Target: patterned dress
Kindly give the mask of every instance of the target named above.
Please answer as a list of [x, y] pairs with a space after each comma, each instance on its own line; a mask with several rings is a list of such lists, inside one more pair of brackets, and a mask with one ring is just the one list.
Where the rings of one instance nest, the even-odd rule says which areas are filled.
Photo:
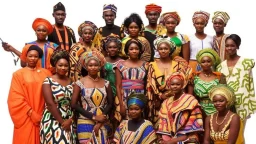
[[[76, 136], [73, 129], [73, 124], [71, 125], [71, 129], [70, 133], [68, 133], [61, 128], [61, 124], [55, 119], [47, 108], [47, 106], [46, 105], [43, 115], [40, 126], [40, 144], [56, 143], [75, 144], [76, 142]], [[60, 113], [62, 118], [65, 120], [69, 119], [73, 117], [73, 112], [72, 112], [70, 104], [73, 91], [73, 86], [70, 84], [64, 87], [57, 82], [52, 79], [52, 78], [48, 77], [44, 80], [44, 84], [50, 85], [52, 91], [52, 95], [55, 102]]]
[[128, 128], [128, 120], [123, 120], [117, 129], [114, 136], [114, 141], [118, 144], [149, 144], [155, 141], [157, 138], [156, 134], [151, 122], [147, 120], [145, 120], [145, 122], [141, 124], [139, 128], [135, 131], [129, 131]]
[[[105, 81], [105, 86], [101, 88], [87, 88], [83, 85], [81, 81], [78, 80], [76, 83], [80, 88], [81, 90], [81, 102], [83, 109], [90, 112], [94, 115], [99, 115], [103, 114], [105, 107], [106, 109], [107, 101], [107, 92], [106, 90], [109, 84], [109, 81]], [[110, 127], [108, 125], [104, 125], [100, 128], [98, 137], [96, 136], [93, 130], [94, 127], [96, 123], [92, 120], [87, 118], [80, 114], [77, 122], [77, 126], [78, 140], [82, 143], [83, 143], [103, 144], [107, 143], [107, 138], [110, 131]]]
[[[120, 71], [122, 78], [122, 89], [121, 91], [123, 99], [124, 106], [125, 106], [127, 111], [126, 114], [126, 119], [128, 119], [128, 115], [127, 100], [128, 96], [133, 92], [137, 93], [141, 93], [145, 94], [145, 84], [147, 72], [148, 64], [147, 62], [144, 62], [141, 67], [131, 68], [127, 67], [123, 65], [124, 60], [123, 62], [118, 63], [114, 68], [116, 68]], [[118, 97], [116, 97], [115, 100], [116, 110], [115, 114], [115, 118], [120, 122], [121, 122], [120, 107]]]
[[233, 68], [229, 68], [226, 60], [221, 63], [216, 69], [225, 75], [226, 75], [226, 80], [228, 85], [233, 88], [235, 92], [236, 100], [235, 105], [237, 113], [243, 121], [247, 118], [252, 114], [256, 112], [256, 104], [255, 95], [254, 84], [253, 80], [252, 69], [255, 65], [255, 63], [253, 59], [249, 59], [240, 57], [236, 64]]
[[[200, 106], [198, 102], [194, 97], [194, 96], [187, 94], [183, 94], [179, 99], [175, 100], [171, 97], [165, 100], [162, 105], [159, 114], [159, 119], [160, 117], [158, 131], [157, 133], [162, 135], [163, 140], [167, 141], [185, 134], [189, 137], [186, 141], [188, 143], [193, 141], [194, 143], [199, 142], [198, 133], [198, 132], [202, 132], [204, 131], [203, 126], [202, 114], [200, 108]], [[176, 144], [183, 144], [186, 142], [182, 141], [181, 141]]]

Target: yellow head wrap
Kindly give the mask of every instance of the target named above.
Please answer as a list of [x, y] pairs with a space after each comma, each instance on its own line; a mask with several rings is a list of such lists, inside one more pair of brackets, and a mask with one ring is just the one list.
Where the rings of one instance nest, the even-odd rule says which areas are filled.
[[217, 11], [215, 12], [214, 13], [214, 17], [213, 15], [212, 22], [213, 22], [218, 18], [222, 20], [226, 25], [229, 19], [230, 19], [229, 15], [225, 12], [221, 11]]
[[214, 65], [214, 67], [215, 67], [220, 64], [221, 61], [219, 56], [217, 52], [210, 48], [206, 48], [201, 50], [197, 53], [196, 57], [197, 61], [200, 65], [201, 61], [201, 59], [206, 56], [210, 57], [211, 58]]

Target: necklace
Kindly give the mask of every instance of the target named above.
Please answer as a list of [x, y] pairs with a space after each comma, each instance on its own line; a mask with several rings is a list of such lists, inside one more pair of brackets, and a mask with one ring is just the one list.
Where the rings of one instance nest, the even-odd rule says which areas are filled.
[[89, 75], [88, 76], [89, 78], [94, 81], [99, 81], [99, 77], [98, 75], [95, 79], [93, 78]]
[[228, 112], [225, 116], [223, 120], [219, 125], [218, 120], [218, 114], [220, 113], [217, 113], [216, 120], [216, 124], [220, 126], [221, 125], [222, 125], [230, 111], [228, 111]]
[[202, 73], [206, 76], [204, 77], [210, 77], [212, 74], [212, 72], [208, 74], [204, 73]]

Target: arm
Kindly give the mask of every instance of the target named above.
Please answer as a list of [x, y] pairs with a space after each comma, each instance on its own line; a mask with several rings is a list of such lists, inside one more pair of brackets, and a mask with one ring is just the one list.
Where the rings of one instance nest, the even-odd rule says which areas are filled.
[[9, 44], [5, 43], [2, 43], [2, 47], [3, 47], [5, 51], [16, 53], [14, 54], [17, 55], [19, 58], [21, 54], [22, 53]]
[[176, 143], [184, 141], [188, 139], [188, 136], [185, 134], [176, 138], [174, 138], [167, 142], [167, 144], [169, 143], [172, 144], [178, 144]]
[[188, 62], [189, 62], [190, 58], [190, 43], [188, 40], [188, 42], [182, 45], [182, 55], [184, 59]]
[[228, 143], [226, 144], [236, 144], [236, 143], [240, 129], [240, 117], [238, 115], [234, 115], [231, 121], [230, 126], [228, 141]]
[[122, 79], [121, 74], [119, 70], [116, 68], [115, 69], [116, 83], [116, 91], [117, 95], [120, 105], [123, 105], [122, 101], [123, 101], [121, 90], [122, 90], [122, 81], [121, 83]]
[[205, 127], [204, 140], [204, 144], [210, 144], [210, 116], [208, 116], [205, 120]]
[[112, 107], [113, 103], [113, 94], [112, 89], [110, 85], [110, 83], [107, 88], [107, 102], [108, 102], [106, 107], [105, 108], [103, 113], [106, 115], [109, 113]]
[[188, 84], [188, 94], [194, 95], [194, 85], [192, 84]]

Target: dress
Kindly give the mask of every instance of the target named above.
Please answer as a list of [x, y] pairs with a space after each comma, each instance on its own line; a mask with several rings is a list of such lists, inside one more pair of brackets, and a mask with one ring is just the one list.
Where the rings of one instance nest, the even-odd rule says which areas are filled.
[[[157, 133], [162, 135], [162, 137], [165, 141], [185, 134], [189, 137], [188, 138], [186, 142], [196, 141], [199, 142], [198, 136], [198, 132], [202, 132], [204, 131], [203, 126], [202, 114], [200, 108], [200, 106], [198, 102], [194, 97], [194, 96], [187, 94], [184, 93], [179, 99], [175, 100], [172, 99], [175, 97], [171, 97], [165, 100], [162, 105], [159, 114], [159, 127]], [[184, 141], [181, 141], [176, 144], [184, 144]]]
[[170, 88], [166, 85], [166, 81], [171, 74], [178, 71], [183, 73], [185, 76], [187, 81], [188, 80], [189, 80], [192, 75], [192, 69], [189, 67], [187, 62], [182, 58], [177, 56], [172, 61], [172, 67], [168, 70], [171, 70], [169, 72], [167, 71], [164, 73], [162, 73], [162, 72], [159, 68], [156, 61], [152, 62], [149, 64], [147, 82], [147, 87], [148, 107], [149, 109], [147, 117], [149, 118], [149, 119], [154, 125], [157, 124], [158, 119], [158, 113], [160, 109], [160, 105], [162, 102], [159, 97], [159, 96], [165, 92], [170, 91]]
[[[44, 105], [45, 101], [42, 95], [42, 84], [45, 78], [52, 74], [47, 70], [42, 68], [38, 68], [34, 70], [28, 69], [30, 68], [25, 67], [13, 73], [8, 99], [8, 107], [10, 115], [14, 125], [13, 144], [40, 144], [39, 126], [38, 122], [39, 124], [44, 109]], [[32, 113], [30, 118], [27, 113], [32, 109]]]
[[214, 36], [213, 38], [214, 42], [214, 50], [217, 51], [220, 57], [221, 61], [222, 61], [226, 60], [225, 47], [225, 42], [226, 38], [231, 34], [225, 34], [219, 38], [216, 37], [218, 36]]
[[[72, 124], [70, 133], [65, 132], [61, 127], [61, 124], [53, 117], [51, 113], [47, 108], [47, 106], [45, 106], [45, 111], [44, 109], [42, 120], [41, 118], [40, 131], [40, 140], [41, 144], [52, 143], [56, 143], [75, 144], [76, 142], [75, 135]], [[48, 77], [44, 80], [43, 84], [48, 85], [50, 85], [52, 92], [52, 96], [57, 106], [57, 108], [61, 115], [62, 119], [66, 120], [71, 118], [73, 117], [73, 113], [70, 106], [72, 94], [73, 94], [73, 87], [71, 83], [65, 87], [61, 85], [60, 84], [49, 77]], [[58, 133], [58, 135], [55, 134]]]
[[129, 131], [128, 128], [128, 120], [123, 120], [117, 129], [114, 136], [114, 141], [118, 144], [149, 144], [152, 142], [154, 142], [157, 138], [156, 134], [151, 122], [147, 120], [144, 120], [144, 123], [141, 124], [139, 128], [135, 131]]
[[[85, 110], [92, 113], [93, 115], [97, 115], [106, 114], [109, 112], [109, 108], [107, 108], [107, 92], [106, 90], [110, 82], [105, 80], [105, 86], [101, 88], [87, 88], [83, 85], [81, 81], [78, 80], [76, 83], [80, 88], [81, 90], [81, 104], [84, 110]], [[77, 123], [77, 127], [78, 139], [81, 143], [86, 142], [96, 144], [103, 144], [107, 143], [107, 138], [109, 134], [110, 130], [110, 127], [106, 124], [105, 124], [100, 128], [99, 132], [99, 136], [96, 136], [93, 130], [94, 127], [96, 123], [92, 120], [87, 118], [80, 114]]]
[[[145, 84], [147, 72], [148, 64], [149, 63], [145, 62], [140, 67], [130, 68], [123, 65], [124, 60], [123, 62], [118, 63], [114, 68], [116, 68], [120, 71], [122, 78], [122, 88], [121, 92], [123, 96], [123, 102], [126, 108], [127, 109], [127, 100], [128, 96], [133, 92], [146, 94], [145, 93]], [[120, 122], [121, 122], [120, 107], [118, 97], [116, 97], [115, 100], [116, 110], [115, 114], [115, 118]], [[128, 110], [127, 110], [126, 119], [128, 119]]]
[[146, 31], [150, 32], [155, 35], [157, 35], [157, 36], [166, 34], [167, 30], [166, 30], [165, 26], [164, 26], [160, 24], [158, 24], [156, 28], [156, 30], [151, 30], [146, 27], [145, 27], [144, 31]]
[[254, 67], [255, 63], [253, 59], [251, 59], [240, 57], [236, 64], [233, 68], [229, 68], [226, 60], [221, 63], [216, 69], [225, 75], [226, 75], [226, 79], [228, 86], [229, 86], [234, 89], [236, 100], [235, 105], [237, 113], [240, 117], [244, 121], [247, 117], [256, 112], [256, 105], [255, 94], [253, 78], [252, 69]]

